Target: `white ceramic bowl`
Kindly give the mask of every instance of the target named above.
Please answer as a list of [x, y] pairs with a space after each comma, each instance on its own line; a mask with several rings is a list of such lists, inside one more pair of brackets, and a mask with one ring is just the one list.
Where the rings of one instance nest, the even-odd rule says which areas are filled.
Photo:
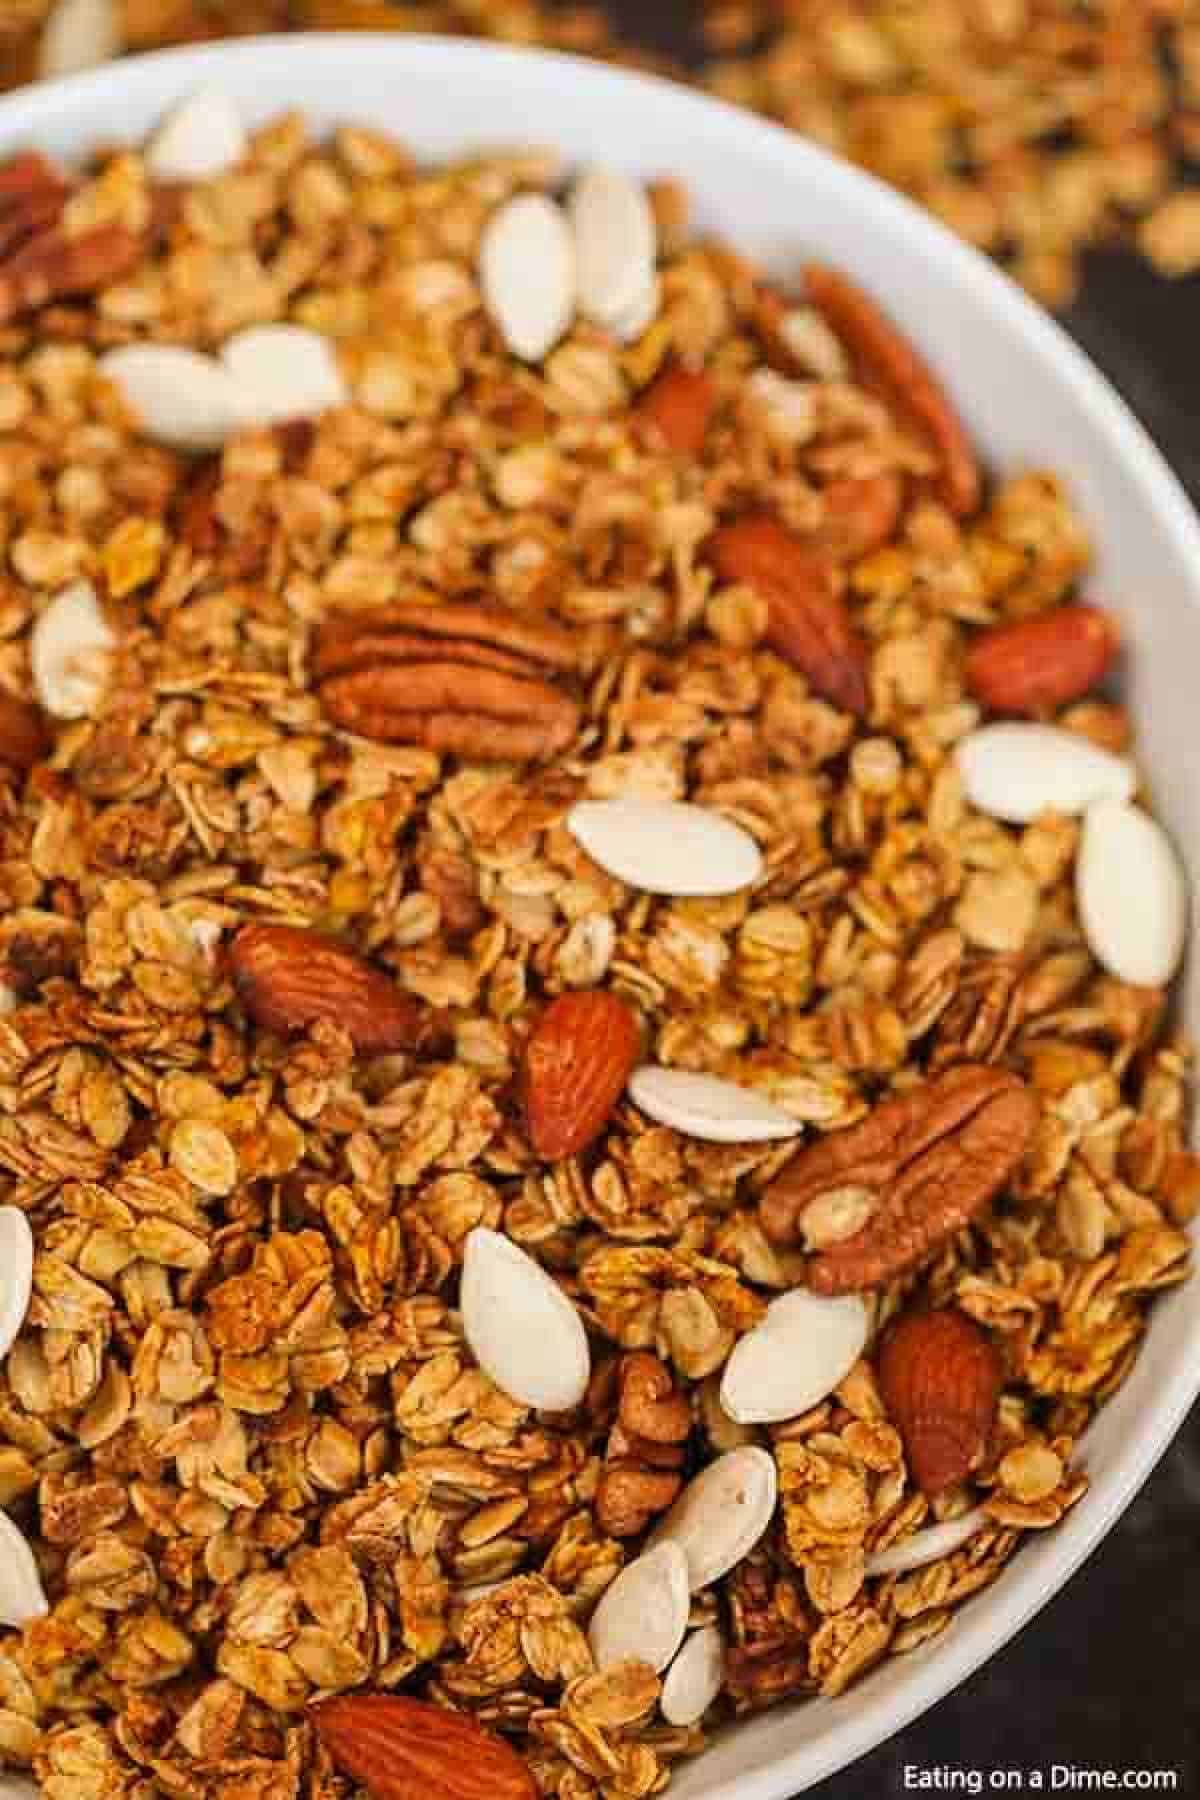
[[[689, 183], [701, 225], [714, 227], [782, 275], [813, 254], [849, 269], [880, 299], [937, 366], [995, 468], [1047, 466], [1066, 476], [1094, 533], [1098, 552], [1093, 590], [1122, 615], [1128, 636], [1128, 688], [1157, 805], [1196, 870], [1200, 827], [1195, 671], [1200, 670], [1200, 531], [1186, 498], [1145, 434], [1103, 379], [1063, 333], [987, 262], [885, 187], [770, 124], [685, 89], [572, 58], [441, 39], [348, 35], [281, 38], [162, 53], [16, 94], [0, 103], [0, 155], [31, 144], [70, 156], [97, 142], [142, 138], [170, 103], [210, 81], [235, 96], [251, 121], [299, 106], [323, 127], [346, 118], [387, 128], [432, 159], [484, 147], [542, 144], [650, 174], [673, 173]], [[996, 1585], [967, 1604], [945, 1637], [886, 1665], [842, 1698], [781, 1708], [739, 1726], [678, 1776], [670, 1792], [683, 1800], [785, 1800], [887, 1738], [962, 1680], [1011, 1636], [1058, 1590], [1119, 1516], [1168, 1444], [1200, 1386], [1200, 1308], [1194, 1286], [1183, 1286], [1161, 1302], [1135, 1371], [1086, 1439], [1091, 1491], [1058, 1529], [1030, 1539]], [[1200, 994], [1193, 969], [1183, 997], [1183, 1017], [1200, 1035]]]

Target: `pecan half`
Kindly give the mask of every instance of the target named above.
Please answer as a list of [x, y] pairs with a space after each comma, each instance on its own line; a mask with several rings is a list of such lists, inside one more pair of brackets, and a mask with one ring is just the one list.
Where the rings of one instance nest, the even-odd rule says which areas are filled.
[[635, 412], [639, 427], [649, 443], [682, 454], [697, 455], [703, 447], [717, 398], [713, 381], [704, 373], [673, 362], [660, 373], [642, 395]]
[[807, 544], [768, 514], [751, 514], [719, 529], [708, 541], [708, 554], [718, 574], [725, 580], [750, 585], [766, 599], [768, 610], [767, 639], [771, 646], [804, 674], [818, 694], [845, 710], [864, 716], [868, 705], [866, 646], [853, 625], [837, 586], [837, 573], [829, 550]]
[[669, 1509], [682, 1487], [684, 1448], [691, 1429], [691, 1409], [685, 1396], [676, 1390], [668, 1367], [657, 1357], [647, 1352], [633, 1352], [622, 1358], [617, 1375], [620, 1393], [616, 1418], [606, 1451], [606, 1465], [597, 1485], [594, 1507], [599, 1525], [610, 1537], [625, 1538], [639, 1534], [656, 1515]]
[[988, 1066], [967, 1064], [877, 1106], [865, 1120], [796, 1154], [765, 1192], [760, 1205], [766, 1235], [779, 1244], [796, 1241], [805, 1209], [832, 1190], [853, 1186], [879, 1195], [880, 1203], [861, 1230], [815, 1256], [807, 1276], [813, 1290], [829, 1295], [872, 1288], [915, 1266], [978, 1213], [1015, 1171], [1029, 1143], [1039, 1113], [1034, 1095], [1017, 1076]]
[[44, 717], [38, 708], [11, 695], [0, 694], [0, 765], [22, 774], [49, 750], [50, 738]]
[[967, 516], [978, 508], [981, 492], [980, 470], [964, 426], [929, 367], [868, 294], [842, 272], [814, 264], [804, 270], [807, 295], [856, 360], [865, 379], [880, 390], [932, 446], [940, 462], [939, 496], [956, 516]]
[[96, 292], [127, 273], [138, 262], [143, 248], [141, 238], [119, 224], [103, 224], [72, 238], [56, 225], [37, 230], [0, 262], [0, 325], [19, 315], [61, 298]]
[[549, 620], [523, 619], [502, 609], [465, 602], [442, 602], [431, 596], [327, 621], [314, 648], [313, 667], [326, 713], [344, 728], [381, 742], [416, 744], [473, 758], [533, 760], [555, 755], [568, 745], [578, 729], [580, 713], [575, 699], [545, 678], [547, 673], [568, 673], [575, 665], [575, 648], [569, 633]]

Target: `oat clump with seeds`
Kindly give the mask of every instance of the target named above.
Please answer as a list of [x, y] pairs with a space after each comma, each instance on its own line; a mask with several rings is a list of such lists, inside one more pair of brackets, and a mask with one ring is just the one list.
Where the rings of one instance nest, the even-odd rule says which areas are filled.
[[[14, 1270], [0, 1310], [0, 1756], [50, 1800], [339, 1800], [411, 1777], [440, 1800], [465, 1768], [489, 1796], [647, 1796], [726, 1719], [781, 1700], [827, 1695], [939, 1633], [1034, 1531], [1053, 1527], [1087, 1487], [1077, 1439], [1136, 1358], [1154, 1294], [1185, 1276], [1200, 1165], [1183, 1138], [1188, 1053], [1163, 1020], [1187, 906], [1171, 844], [1139, 800], [1130, 718], [1096, 687], [1121, 655], [1115, 623], [1086, 602], [1087, 532], [1053, 473], [988, 477], [936, 375], [846, 274], [814, 268], [776, 286], [724, 244], [691, 240], [681, 190], [592, 171], [584, 206], [551, 153], [421, 168], [403, 144], [348, 125], [325, 143], [285, 116], [202, 179], [166, 187], [133, 149], [68, 173], [31, 154], [0, 167], [0, 972], [0, 1222]], [[1135, 931], [1108, 872], [1139, 841]], [[533, 271], [520, 256], [567, 233], [589, 254]]]

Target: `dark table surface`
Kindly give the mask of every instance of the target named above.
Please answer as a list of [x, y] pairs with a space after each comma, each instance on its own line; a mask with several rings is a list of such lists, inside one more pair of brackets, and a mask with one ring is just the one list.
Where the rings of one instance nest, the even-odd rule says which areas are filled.
[[[1043, 1772], [1045, 1792], [1053, 1792], [1054, 1769], [1175, 1772], [1175, 1794], [1200, 1797], [1200, 1412], [1197, 1407], [1123, 1520], [1069, 1584], [1013, 1641], [952, 1695], [888, 1743], [812, 1792], [823, 1800], [885, 1800], [905, 1792], [1005, 1791], [988, 1785], [993, 1771]], [[1200, 498], [1200, 362], [1196, 355], [1200, 277], [1169, 284], [1127, 256], [1106, 255], [1093, 258], [1081, 298], [1064, 323], [1129, 401], [1197, 502]], [[632, 37], [679, 58], [696, 58], [687, 0], [611, 0], [610, 11]], [[1058, 1776], [1060, 1793], [1091, 1791], [1077, 1773], [1072, 1787]], [[968, 1787], [948, 1771], [979, 1775]], [[1007, 1791], [1037, 1792], [1029, 1780]]]

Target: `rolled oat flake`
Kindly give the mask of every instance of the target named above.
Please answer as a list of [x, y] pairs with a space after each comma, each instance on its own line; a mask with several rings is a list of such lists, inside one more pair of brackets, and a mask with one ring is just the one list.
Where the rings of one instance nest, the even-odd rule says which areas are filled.
[[567, 828], [586, 852], [608, 873], [642, 891], [678, 897], [714, 897], [739, 891], [757, 880], [763, 865], [762, 854], [751, 835], [728, 818], [701, 806], [683, 802], [633, 799], [578, 802], [566, 816]]

